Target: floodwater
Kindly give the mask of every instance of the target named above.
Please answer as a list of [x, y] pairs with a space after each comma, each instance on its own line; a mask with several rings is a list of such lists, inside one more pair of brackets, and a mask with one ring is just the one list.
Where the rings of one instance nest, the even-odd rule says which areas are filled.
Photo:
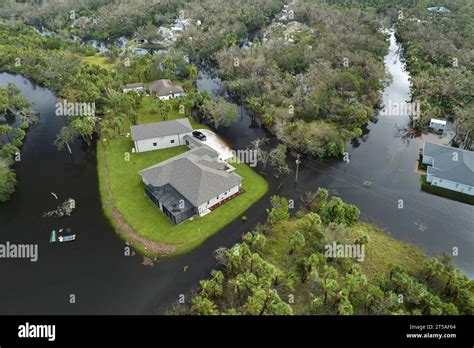
[[[426, 193], [421, 191], [420, 174], [415, 172], [417, 158], [425, 140], [446, 144], [454, 135], [453, 127], [450, 123], [444, 135], [426, 134], [412, 138], [404, 135], [410, 120], [408, 114], [401, 112], [394, 113], [395, 105], [400, 105], [399, 111], [409, 110], [404, 105], [411, 100], [410, 87], [410, 77], [401, 56], [401, 46], [396, 42], [394, 34], [390, 31], [390, 49], [384, 60], [386, 69], [392, 78], [383, 94], [383, 101], [386, 109], [382, 110], [376, 121], [367, 126], [361, 139], [351, 141], [347, 146], [349, 157], [348, 163], [340, 159], [330, 159], [322, 161], [310, 159], [299, 166], [298, 183], [294, 183], [296, 170], [294, 160], [289, 164], [294, 168], [292, 174], [283, 181], [278, 193], [290, 199], [299, 200], [306, 192], [315, 190], [319, 187], [327, 188], [333, 194], [338, 195], [345, 201], [357, 205], [361, 212], [361, 219], [375, 224], [398, 239], [414, 243], [430, 255], [439, 255], [444, 252], [454, 256], [454, 261], [469, 277], [474, 278], [474, 206]], [[221, 129], [220, 134], [237, 149], [243, 149], [255, 138], [269, 137], [264, 128], [250, 128], [250, 118], [244, 108], [241, 121], [226, 129]], [[201, 72], [197, 85], [214, 96], [224, 93], [221, 81], [217, 77]]]
[[[23, 77], [0, 72], [0, 86], [6, 86], [8, 82], [14, 82], [40, 113], [40, 122], [29, 129], [22, 151], [21, 161], [15, 166], [18, 180], [17, 191], [9, 202], [0, 206], [0, 243], [37, 244], [39, 249], [39, 261], [34, 263], [24, 259], [0, 259], [0, 314], [159, 314], [198, 284], [216, 265], [213, 251], [222, 246], [229, 247], [241, 240], [241, 234], [253, 228], [257, 223], [265, 220], [270, 195], [278, 194], [294, 200], [297, 206], [305, 192], [325, 187], [345, 200], [358, 206], [363, 220], [374, 222], [396, 238], [413, 242], [430, 255], [450, 252], [454, 246], [460, 250], [454, 262], [472, 278], [474, 274], [474, 235], [473, 207], [421, 192], [418, 175], [415, 171], [415, 162], [422, 139], [406, 139], [400, 136], [395, 127], [407, 125], [408, 116], [385, 116], [368, 126], [361, 140], [347, 145], [351, 161], [347, 164], [337, 159], [320, 162], [309, 161], [300, 165], [298, 183], [295, 184], [294, 172], [282, 180], [267, 174], [271, 191], [244, 214], [249, 218], [245, 223], [238, 219], [204, 242], [200, 247], [185, 255], [164, 260], [151, 267], [142, 264], [144, 258], [139, 255], [125, 256], [125, 246], [102, 213], [99, 195], [95, 153], [92, 148], [82, 147], [78, 140], [72, 146], [73, 156], [68, 155], [67, 150], [57, 151], [53, 144], [56, 134], [66, 121], [54, 114], [56, 98], [51, 91], [33, 84]], [[392, 36], [391, 47], [385, 62], [394, 79], [385, 91], [384, 102], [409, 100], [409, 80], [398, 52], [399, 48]], [[230, 127], [218, 132], [235, 149], [244, 149], [254, 139], [269, 136], [262, 127], [251, 127], [250, 118], [243, 108], [241, 120]], [[70, 218], [42, 218], [43, 212], [51, 210], [68, 197], [76, 199], [77, 209]], [[54, 229], [68, 228], [78, 236], [76, 242], [49, 244], [50, 231]], [[212, 91], [219, 86], [219, 81], [201, 73], [199, 87]], [[363, 180], [372, 182], [371, 188], [363, 186]], [[399, 199], [403, 199], [403, 209], [398, 209]], [[70, 303], [71, 295], [75, 296], [75, 303]], [[54, 198], [52, 192], [59, 197], [59, 201]]]

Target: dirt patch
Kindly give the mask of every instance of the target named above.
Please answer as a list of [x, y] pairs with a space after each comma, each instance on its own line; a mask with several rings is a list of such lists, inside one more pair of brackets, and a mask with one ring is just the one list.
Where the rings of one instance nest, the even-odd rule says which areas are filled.
[[169, 244], [159, 243], [151, 240], [139, 234], [126, 222], [124, 218], [114, 205], [111, 209], [111, 214], [113, 219], [117, 225], [120, 232], [124, 234], [131, 245], [137, 244], [142, 246], [146, 251], [153, 254], [162, 255], [168, 255], [174, 252], [176, 249], [175, 245]]
[[113, 201], [109, 178], [109, 170], [105, 153], [105, 149], [103, 149], [104, 153], [103, 154], [104, 165], [105, 173], [104, 171], [105, 186], [107, 197], [107, 201], [105, 205], [110, 208], [112, 221], [114, 221], [118, 229], [130, 245], [139, 245], [144, 248], [147, 254], [162, 256], [170, 255], [176, 251], [176, 246], [172, 244], [158, 243], [160, 242], [153, 241], [141, 235], [128, 224], [123, 216], [116, 207]]

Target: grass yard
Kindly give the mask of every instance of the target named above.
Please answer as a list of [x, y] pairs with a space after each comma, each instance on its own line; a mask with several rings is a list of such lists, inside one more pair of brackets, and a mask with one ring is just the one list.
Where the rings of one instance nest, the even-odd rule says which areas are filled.
[[[183, 118], [185, 116], [179, 112], [179, 99], [167, 101], [171, 105], [171, 109], [167, 116], [164, 118], [159, 109], [157, 101], [151, 97], [145, 96], [142, 101], [142, 107], [137, 111], [139, 116], [138, 119], [138, 123], [141, 124], [150, 123], [168, 120]], [[195, 121], [193, 117], [189, 117], [190, 123], [194, 129], [209, 129], [209, 127], [205, 125], [199, 124]]]
[[[116, 207], [126, 221], [138, 234], [156, 242], [173, 245], [175, 249], [171, 255], [181, 254], [191, 250], [199, 245], [210, 236], [217, 232], [233, 220], [239, 218], [250, 206], [261, 198], [268, 191], [268, 185], [264, 178], [259, 175], [246, 165], [242, 164], [236, 166], [236, 172], [243, 177], [242, 185], [246, 192], [230, 201], [204, 217], [197, 216], [191, 221], [186, 221], [178, 225], [172, 224], [164, 214], [152, 203], [146, 198], [140, 176], [138, 175], [139, 171], [167, 159], [189, 150], [184, 146], [136, 154], [131, 153], [133, 143], [129, 138], [121, 137], [112, 139], [109, 144], [102, 142], [97, 145], [98, 166], [101, 197], [106, 215], [121, 235], [126, 239], [112, 215], [112, 208]], [[125, 161], [125, 153], [130, 153], [130, 161]], [[139, 251], [148, 253], [138, 246]], [[145, 114], [142, 119], [149, 119]], [[109, 182], [110, 191], [106, 188]], [[108, 181], [106, 176], [108, 170]]]
[[102, 56], [94, 55], [96, 56], [87, 56], [82, 58], [82, 59], [85, 63], [93, 65], [97, 65], [103, 68], [107, 69], [111, 69], [113, 66], [114, 65], [108, 62], [106, 57]]

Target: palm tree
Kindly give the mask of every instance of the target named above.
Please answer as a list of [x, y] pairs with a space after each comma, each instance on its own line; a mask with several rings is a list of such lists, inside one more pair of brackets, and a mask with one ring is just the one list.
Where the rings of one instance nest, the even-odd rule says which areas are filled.
[[104, 126], [101, 130], [101, 134], [104, 139], [109, 143], [110, 140], [113, 136], [114, 132], [111, 128], [105, 127]]
[[444, 265], [436, 258], [430, 258], [425, 262], [426, 274], [425, 280], [428, 282], [430, 280], [434, 277], [437, 277], [441, 275], [444, 271]]
[[64, 145], [66, 145], [70, 154], [72, 155], [72, 151], [70, 145], [71, 142], [73, 142], [77, 134], [74, 129], [70, 128], [72, 127], [65, 126], [61, 128], [61, 129], [55, 140], [54, 144], [55, 144], [58, 150], [62, 150], [64, 147]]
[[332, 266], [324, 265], [321, 272], [322, 278], [320, 283], [324, 291], [323, 298], [324, 303], [326, 304], [328, 300], [335, 297], [338, 289], [339, 285], [335, 279], [336, 279], [338, 273], [336, 269]]
[[248, 271], [238, 274], [234, 278], [230, 279], [229, 282], [230, 287], [233, 288], [234, 293], [236, 293], [238, 299], [242, 298], [245, 294], [245, 292], [249, 291], [254, 288], [258, 285], [258, 280], [255, 274]]
[[367, 284], [367, 278], [364, 273], [363, 273], [359, 264], [354, 263], [351, 268], [350, 272], [345, 277], [348, 290], [348, 297], [355, 292], [356, 292], [362, 287]]
[[302, 248], [303, 248], [306, 242], [305, 239], [304, 235], [302, 234], [297, 230], [296, 230], [290, 240], [290, 245], [291, 245], [289, 253], [289, 255], [291, 255], [295, 252], [297, 252]]
[[316, 280], [319, 277], [318, 268], [321, 265], [325, 263], [325, 257], [321, 254], [316, 252], [311, 255], [303, 261], [303, 272], [301, 281], [304, 283], [308, 278], [309, 275], [313, 275]]
[[209, 299], [199, 295], [193, 298], [192, 303], [192, 310], [198, 314], [201, 315], [217, 315], [220, 313], [219, 312], [215, 304], [210, 300]]
[[90, 140], [92, 139], [92, 135], [94, 131], [95, 125], [95, 118], [93, 117], [76, 117], [71, 121], [70, 125], [76, 134], [82, 137], [85, 142], [89, 145], [90, 145]]
[[213, 278], [209, 280], [204, 280], [200, 281], [201, 289], [201, 294], [204, 296], [209, 297], [209, 296], [213, 297], [217, 297], [223, 294], [223, 284], [224, 276], [222, 272], [220, 271], [213, 270], [211, 274], [212, 274]]
[[425, 304], [424, 311], [426, 315], [439, 315], [443, 314], [443, 303], [439, 297], [428, 292], [423, 297], [423, 303]]
[[158, 105], [162, 116], [163, 120], [167, 120], [171, 111], [172, 108], [170, 104], [166, 102], [162, 101], [160, 101]]
[[130, 121], [133, 124], [131, 125], [136, 125], [138, 121], [138, 114], [135, 110], [131, 109], [129, 109], [128, 113], [127, 111], [127, 116]]
[[347, 297], [348, 296], [343, 296], [343, 297], [340, 301], [337, 308], [337, 311], [339, 315], [352, 315], [354, 310], [354, 309], [350, 301]]
[[184, 107], [185, 112], [185, 116], [187, 117], [191, 115], [191, 111], [195, 104], [194, 100], [188, 97], [186, 97], [182, 99], [181, 102]]
[[194, 66], [193, 65], [189, 65], [187, 71], [188, 69], [188, 78], [192, 81], [193, 81], [197, 78], [198, 74], [197, 68]]
[[121, 114], [117, 114], [115, 117], [114, 116], [110, 122], [110, 126], [113, 127], [118, 134], [121, 135], [121, 128], [125, 120], [124, 116]]
[[269, 297], [269, 289], [257, 288], [253, 290], [253, 295], [249, 296], [246, 304], [245, 305], [246, 314], [253, 315], [264, 315], [265, 311]]

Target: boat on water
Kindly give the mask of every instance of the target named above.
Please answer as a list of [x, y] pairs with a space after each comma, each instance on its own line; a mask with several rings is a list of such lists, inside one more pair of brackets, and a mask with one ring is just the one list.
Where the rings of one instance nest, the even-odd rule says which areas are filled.
[[51, 233], [50, 237], [50, 241], [48, 242], [52, 243], [55, 243], [57, 241], [56, 232], [54, 229]]
[[76, 236], [74, 233], [73, 235], [63, 236], [58, 237], [58, 241], [61, 242], [65, 242], [74, 241], [76, 237]]

